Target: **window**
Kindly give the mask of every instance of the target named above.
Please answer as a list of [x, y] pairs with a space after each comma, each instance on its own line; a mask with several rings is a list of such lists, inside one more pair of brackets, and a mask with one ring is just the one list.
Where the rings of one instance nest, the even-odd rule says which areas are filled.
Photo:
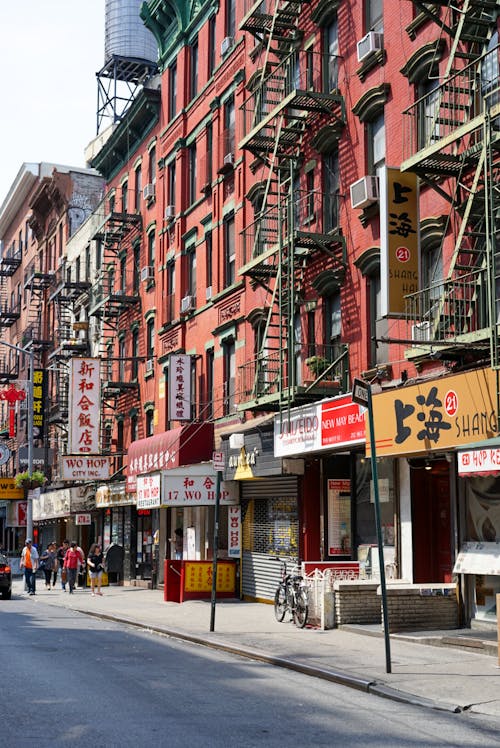
[[134, 293], [138, 293], [140, 289], [140, 244], [137, 243], [134, 247], [133, 252], [133, 289]]
[[122, 337], [119, 341], [118, 352], [119, 360], [118, 365], [118, 369], [119, 375], [118, 377], [120, 382], [124, 382], [126, 379], [125, 369], [126, 347], [125, 337]]
[[76, 259], [75, 266], [75, 281], [80, 284], [81, 278], [81, 259], [79, 255]]
[[126, 256], [124, 256], [120, 258], [120, 290], [123, 292], [127, 291], [126, 290]]
[[438, 242], [434, 242], [427, 245], [422, 244], [422, 289], [429, 289], [429, 298], [433, 301], [438, 301], [443, 291], [442, 281], [443, 277], [443, 264], [441, 244]]
[[155, 231], [151, 231], [148, 235], [147, 265], [154, 269], [155, 265]]
[[213, 256], [212, 237], [212, 233], [208, 232], [205, 237], [205, 247], [206, 269], [206, 287], [212, 289], [212, 285], [213, 281], [212, 279], [213, 273]]
[[338, 291], [329, 296], [325, 297], [325, 339], [328, 347], [325, 356], [328, 360], [332, 361], [340, 355], [342, 351], [340, 343], [341, 339], [341, 301], [340, 292]]
[[234, 340], [230, 340], [223, 343], [223, 364], [224, 370], [223, 374], [224, 390], [224, 415], [228, 415], [234, 412], [235, 404], [235, 374], [236, 370], [235, 351], [235, 345]]
[[383, 31], [383, 0], [365, 0], [366, 30], [369, 31], [373, 30], [378, 32]]
[[142, 182], [142, 170], [140, 165], [135, 168], [135, 208], [136, 212], [140, 211], [141, 204]]
[[190, 98], [193, 99], [196, 95], [198, 91], [198, 40], [195, 40], [192, 44], [190, 48]]
[[194, 245], [188, 249], [186, 253], [187, 277], [187, 295], [192, 295], [196, 300], [196, 249]]
[[[63, 225], [64, 224], [60, 223], [58, 228], [59, 236], [59, 249], [58, 256], [61, 257], [63, 253]], [[22, 249], [22, 245], [21, 234], [20, 232], [20, 239], [19, 237], [20, 246], [20, 250]]]
[[377, 345], [376, 339], [377, 335], [377, 323], [381, 318], [381, 290], [380, 267], [376, 267], [368, 277], [368, 303], [369, 319], [370, 341], [370, 366], [374, 366], [378, 363], [382, 363], [385, 356], [385, 352], [381, 347]]
[[99, 239], [95, 241], [95, 263], [96, 271], [100, 270], [102, 263], [102, 241], [103, 240]]
[[176, 164], [173, 160], [168, 166], [168, 204], [172, 206], [176, 206], [176, 198], [175, 200], [176, 192]]
[[338, 58], [339, 54], [338, 41], [338, 26], [336, 18], [324, 30], [324, 44], [326, 55], [326, 88], [328, 92], [338, 89]]
[[154, 359], [155, 328], [155, 323], [154, 318], [150, 318], [147, 322], [146, 329], [146, 358], [149, 360]]
[[138, 378], [138, 367], [139, 345], [139, 328], [135, 327], [132, 331], [132, 345], [131, 343], [132, 360], [131, 371], [132, 379], [137, 380]]
[[130, 441], [132, 442], [137, 440], [138, 436], [138, 418], [136, 414], [133, 414], [130, 418]]
[[175, 317], [175, 263], [170, 261], [167, 265], [167, 292], [166, 307], [167, 321], [172, 321]]
[[116, 445], [117, 459], [116, 469], [118, 470], [123, 467], [124, 447], [124, 424], [122, 419], [117, 422], [117, 441]]
[[204, 419], [212, 419], [214, 416], [214, 351], [212, 347], [206, 351], [206, 407], [204, 415]]
[[234, 38], [236, 31], [236, 0], [226, 0], [225, 6], [226, 14], [226, 22], [225, 26], [226, 36]]
[[374, 120], [367, 125], [368, 147], [368, 168], [369, 174], [379, 176], [379, 173], [385, 162], [385, 133], [384, 114], [382, 113]]
[[121, 192], [121, 210], [122, 214], [127, 212], [128, 189], [128, 181], [124, 181], [122, 185]]
[[149, 152], [148, 177], [148, 183], [154, 185], [156, 182], [156, 148], [154, 145]]
[[208, 32], [209, 36], [208, 61], [208, 77], [210, 78], [215, 70], [216, 48], [216, 19], [213, 15], [209, 20]]
[[188, 172], [189, 186], [189, 204], [192, 205], [196, 201], [197, 195], [196, 191], [197, 173], [196, 144], [194, 143], [188, 147], [188, 166], [189, 174]]
[[91, 263], [91, 259], [90, 246], [87, 246], [85, 250], [85, 280], [86, 282], [90, 282]]
[[438, 120], [440, 105], [440, 100], [439, 81], [438, 77], [428, 77], [417, 86], [417, 98], [421, 99], [418, 105], [418, 146], [422, 148], [439, 140], [439, 134], [440, 126]]
[[169, 92], [168, 101], [168, 114], [169, 120], [173, 119], [176, 113], [177, 101], [177, 66], [175, 62], [168, 69]]
[[226, 102], [224, 106], [224, 128], [226, 137], [224, 147], [225, 145], [224, 155], [231, 153], [234, 154], [235, 146], [235, 108], [234, 97], [230, 97]]
[[234, 215], [231, 215], [224, 220], [224, 280], [225, 288], [235, 283], [236, 260], [235, 249], [235, 232]]
[[146, 436], [148, 437], [154, 435], [154, 410], [151, 408], [146, 411]]
[[338, 155], [335, 151], [335, 153], [324, 156], [323, 160], [324, 174], [324, 204], [325, 232], [328, 232], [338, 227], [339, 212], [338, 208], [339, 204], [339, 176]]
[[312, 169], [306, 173], [306, 198], [307, 202], [306, 207], [306, 218], [309, 219], [313, 218], [315, 213], [315, 202], [314, 179], [314, 170]]
[[190, 376], [191, 398], [191, 412], [190, 414], [191, 420], [195, 420], [200, 417], [198, 412], [199, 406], [199, 399], [197, 391], [196, 363], [196, 357], [192, 356], [190, 360], [191, 361], [190, 368]]

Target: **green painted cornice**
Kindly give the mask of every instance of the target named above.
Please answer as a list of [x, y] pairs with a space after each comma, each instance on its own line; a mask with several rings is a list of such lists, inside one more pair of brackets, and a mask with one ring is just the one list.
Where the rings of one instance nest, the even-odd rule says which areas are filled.
[[219, 6], [218, 0], [150, 0], [143, 2], [140, 11], [140, 16], [147, 28], [153, 33], [158, 45], [160, 62], [165, 63], [167, 55], [175, 44], [181, 45], [188, 37], [188, 32], [194, 28], [206, 17], [212, 14]]

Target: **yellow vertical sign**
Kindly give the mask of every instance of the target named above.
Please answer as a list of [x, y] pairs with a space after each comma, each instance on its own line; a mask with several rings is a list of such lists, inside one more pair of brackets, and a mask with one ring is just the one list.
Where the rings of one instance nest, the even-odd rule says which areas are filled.
[[387, 259], [388, 281], [388, 314], [398, 316], [405, 313], [405, 296], [419, 290], [419, 241], [418, 196], [417, 175], [408, 172], [402, 173], [396, 168], [387, 168]]

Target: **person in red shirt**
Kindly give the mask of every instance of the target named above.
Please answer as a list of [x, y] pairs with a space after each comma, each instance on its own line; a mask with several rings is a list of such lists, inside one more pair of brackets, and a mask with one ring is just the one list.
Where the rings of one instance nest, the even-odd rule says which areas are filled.
[[79, 567], [84, 561], [83, 555], [76, 542], [72, 541], [68, 550], [65, 555], [64, 560], [63, 568], [66, 569], [67, 575], [67, 580], [69, 584], [69, 591], [71, 595], [74, 590]]

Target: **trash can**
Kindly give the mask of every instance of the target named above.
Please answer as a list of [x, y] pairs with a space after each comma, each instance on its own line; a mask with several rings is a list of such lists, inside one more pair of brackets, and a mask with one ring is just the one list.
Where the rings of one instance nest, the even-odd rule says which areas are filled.
[[110, 583], [119, 583], [123, 573], [124, 548], [118, 544], [112, 543], [104, 550], [104, 559], [105, 567], [108, 577]]

